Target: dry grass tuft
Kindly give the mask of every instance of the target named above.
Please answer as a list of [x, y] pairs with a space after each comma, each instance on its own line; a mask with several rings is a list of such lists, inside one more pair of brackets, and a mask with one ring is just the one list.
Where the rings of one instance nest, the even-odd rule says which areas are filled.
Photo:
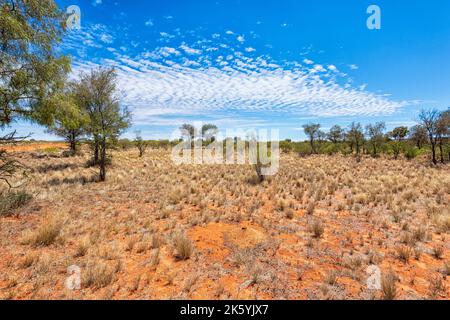
[[325, 231], [324, 227], [321, 221], [317, 219], [316, 219], [310, 224], [309, 229], [309, 230], [312, 234], [314, 238], [318, 239], [322, 237]]
[[175, 255], [176, 258], [182, 260], [188, 260], [191, 256], [193, 252], [193, 246], [190, 240], [182, 233], [178, 233], [175, 237], [173, 241], [176, 252]]
[[387, 274], [382, 276], [381, 286], [382, 296], [383, 300], [395, 300], [397, 296], [397, 286], [396, 284], [398, 280], [398, 278], [394, 273], [390, 272]]
[[23, 244], [31, 245], [36, 247], [41, 246], [49, 246], [55, 243], [57, 239], [60, 235], [62, 227], [62, 223], [59, 221], [51, 220], [47, 219], [35, 230], [27, 233], [22, 240]]
[[99, 263], [87, 268], [87, 270], [83, 273], [82, 282], [82, 287], [87, 288], [93, 288], [98, 289], [103, 288], [109, 285], [112, 281], [114, 277], [116, 270], [103, 263]]

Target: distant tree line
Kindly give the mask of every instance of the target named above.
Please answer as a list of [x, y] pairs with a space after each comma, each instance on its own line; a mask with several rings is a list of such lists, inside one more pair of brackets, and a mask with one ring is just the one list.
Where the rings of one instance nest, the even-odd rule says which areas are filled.
[[286, 151], [296, 151], [306, 154], [332, 153], [356, 154], [358, 157], [363, 154], [371, 155], [377, 158], [381, 153], [390, 154], [396, 159], [403, 153], [407, 159], [416, 158], [421, 153], [430, 151], [433, 164], [450, 161], [450, 147], [449, 143], [450, 133], [450, 109], [442, 112], [432, 108], [432, 110], [422, 110], [418, 119], [418, 124], [410, 128], [403, 126], [397, 127], [387, 133], [385, 122], [378, 122], [374, 124], [369, 124], [364, 127], [359, 123], [353, 121], [347, 129], [337, 125], [333, 126], [328, 132], [321, 131], [321, 125], [317, 123], [310, 123], [303, 126], [304, 132], [308, 139], [307, 146], [303, 143], [294, 143], [289, 140], [281, 141], [281, 148]]

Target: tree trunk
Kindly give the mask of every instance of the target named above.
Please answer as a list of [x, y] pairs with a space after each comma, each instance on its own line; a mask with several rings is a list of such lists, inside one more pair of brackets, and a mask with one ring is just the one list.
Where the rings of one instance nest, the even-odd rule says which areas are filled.
[[431, 142], [432, 154], [432, 161], [434, 165], [437, 165], [436, 150], [436, 144], [435, 142]]
[[94, 144], [94, 164], [98, 164], [99, 162], [99, 143], [97, 139], [95, 139]]
[[106, 179], [106, 141], [104, 138], [101, 142], [100, 151], [100, 162], [99, 164], [100, 168], [100, 181], [104, 182]]
[[444, 164], [445, 162], [443, 148], [443, 140], [444, 139], [440, 138], [439, 143], [440, 155], [441, 159], [441, 163]]
[[314, 140], [312, 139], [310, 139], [311, 149], [312, 147], [312, 153], [315, 154], [316, 154], [315, 148], [314, 145]]
[[76, 139], [75, 134], [72, 133], [70, 137], [70, 151], [72, 155], [75, 155], [76, 153]]
[[70, 143], [70, 151], [72, 155], [75, 155], [76, 153], [76, 142], [72, 140]]

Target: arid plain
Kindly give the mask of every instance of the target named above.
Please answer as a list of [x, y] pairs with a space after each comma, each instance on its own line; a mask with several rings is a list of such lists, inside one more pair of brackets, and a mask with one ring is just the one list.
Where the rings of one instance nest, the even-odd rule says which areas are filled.
[[[87, 166], [90, 155], [86, 149], [80, 156], [64, 158], [60, 144], [11, 149], [15, 157], [32, 169], [23, 189], [34, 197], [24, 206], [0, 217], [0, 298], [5, 299], [450, 299], [450, 177], [448, 164], [432, 168], [427, 159], [404, 160], [364, 157], [359, 162], [353, 156], [325, 155], [302, 157], [295, 153], [282, 153], [279, 173], [260, 184], [255, 182], [255, 172], [251, 166], [228, 165], [202, 166], [172, 164], [169, 150], [151, 149], [141, 159], [135, 149], [114, 151], [106, 183], [96, 183], [97, 170]], [[81, 271], [81, 289], [72, 291], [65, 286], [68, 266], [78, 266]], [[381, 271], [380, 288], [368, 288], [367, 280], [374, 266]]]

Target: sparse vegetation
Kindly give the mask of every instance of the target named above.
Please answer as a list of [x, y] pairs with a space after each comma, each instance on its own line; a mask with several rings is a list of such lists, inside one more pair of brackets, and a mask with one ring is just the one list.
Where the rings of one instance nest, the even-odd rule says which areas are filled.
[[[210, 35], [206, 41], [197, 33], [206, 27], [185, 32], [166, 21], [167, 33], [155, 29], [149, 33], [158, 37], [146, 43], [134, 41], [122, 22], [123, 39], [115, 38], [114, 27], [88, 22], [82, 32], [67, 34], [71, 22], [80, 22], [79, 15], [70, 15], [53, 0], [0, 0], [0, 195], [0, 299], [54, 300], [59, 299], [326, 299], [450, 299], [450, 109], [423, 109], [414, 121], [416, 125], [408, 127], [383, 115], [388, 112], [398, 112], [413, 99], [391, 98], [381, 92], [370, 91], [347, 71], [359, 68], [343, 60], [336, 66], [299, 57], [299, 52], [321, 53], [315, 45], [291, 50], [288, 56], [265, 54], [256, 33], [244, 36], [245, 29]], [[212, 121], [200, 127], [187, 123], [180, 126], [181, 135], [169, 140], [149, 140], [137, 130], [134, 142], [123, 135], [133, 124], [130, 109], [135, 110], [140, 128], [165, 126], [162, 135], [173, 121]], [[280, 118], [284, 134], [292, 138], [277, 142], [274, 134], [267, 150], [258, 142], [266, 137], [238, 133], [222, 138], [217, 123], [227, 128], [266, 124], [274, 127]], [[225, 157], [242, 147], [245, 163], [221, 165], [200, 157], [203, 152]], [[23, 123], [41, 126], [46, 133], [59, 137], [60, 142], [37, 141], [33, 135], [17, 136], [27, 128]], [[174, 164], [171, 146], [192, 147], [185, 155], [195, 155], [194, 163]], [[290, 133], [284, 118], [298, 122], [303, 112], [311, 119], [322, 118], [325, 122], [297, 123]], [[338, 125], [323, 119], [342, 119], [350, 114], [366, 116]], [[388, 122], [366, 122], [367, 116], [377, 114]], [[268, 157], [280, 162], [272, 176]], [[276, 122], [270, 122], [269, 112], [278, 111]], [[82, 284], [75, 290], [67, 285], [73, 280]], [[128, 40], [134, 49], [116, 46]], [[227, 150], [215, 150], [223, 142]], [[428, 87], [443, 88], [430, 81]], [[289, 61], [290, 56], [304, 61]], [[73, 67], [69, 55], [75, 55]], [[242, 120], [234, 117], [246, 113]]]
[[385, 300], [395, 300], [397, 297], [397, 284], [396, 284], [398, 279], [396, 275], [394, 273], [390, 272], [382, 276], [381, 286], [382, 292], [382, 298]]
[[176, 257], [181, 260], [186, 260], [190, 258], [193, 252], [193, 246], [191, 242], [184, 234], [180, 233], [175, 236], [174, 241], [174, 246], [176, 250]]
[[[383, 277], [382, 291], [373, 295], [385, 299], [406, 299], [410, 293], [422, 298], [446, 299], [449, 279], [446, 264], [449, 258], [448, 243], [448, 168], [429, 166], [421, 156], [411, 161], [381, 154], [375, 159], [361, 151], [359, 162], [343, 154], [300, 157], [294, 152], [282, 154], [280, 172], [261, 183], [247, 183], [255, 174], [251, 166], [176, 166], [170, 159], [170, 149], [149, 142], [144, 158], [138, 158], [134, 146], [110, 150], [115, 160], [109, 167], [109, 179], [100, 185], [80, 180], [93, 172], [85, 164], [90, 157], [89, 146], [81, 143], [79, 156], [66, 158], [60, 150], [51, 154], [40, 151], [16, 153], [19, 160], [34, 170], [32, 180], [19, 191], [35, 195], [32, 203], [10, 211], [15, 217], [2, 216], [0, 235], [3, 250], [11, 253], [3, 267], [17, 283], [28, 283], [19, 270], [26, 271], [39, 281], [38, 297], [49, 297], [42, 289], [50, 287], [55, 279], [63, 283], [66, 276], [61, 270], [70, 265], [79, 265], [82, 270], [82, 290], [71, 293], [78, 297], [128, 298], [142, 294], [150, 286], [156, 290], [148, 293], [151, 298], [161, 298], [158, 290], [191, 298], [201, 291], [204, 298], [232, 297], [245, 298], [253, 298], [263, 290], [272, 298], [302, 299], [301, 292], [313, 292], [319, 288], [324, 298], [366, 298], [365, 269], [370, 265], [395, 265], [395, 278]], [[426, 285], [416, 279], [418, 274], [441, 275], [442, 287], [437, 280]], [[13, 288], [17, 295], [26, 295], [20, 284]], [[301, 261], [301, 275], [292, 282], [292, 275], [299, 274], [297, 261]], [[217, 278], [222, 287], [209, 284], [211, 277]], [[398, 289], [400, 285], [410, 288], [408, 292]]]
[[4, 216], [12, 214], [16, 210], [24, 206], [31, 201], [32, 197], [31, 195], [23, 191], [17, 192], [11, 191], [13, 192], [7, 192], [0, 194], [0, 216]]
[[57, 239], [60, 234], [61, 230], [61, 224], [59, 221], [49, 220], [45, 220], [43, 224], [33, 231], [28, 232], [25, 236], [23, 240], [23, 244], [29, 244], [33, 246], [49, 246], [53, 244]]

